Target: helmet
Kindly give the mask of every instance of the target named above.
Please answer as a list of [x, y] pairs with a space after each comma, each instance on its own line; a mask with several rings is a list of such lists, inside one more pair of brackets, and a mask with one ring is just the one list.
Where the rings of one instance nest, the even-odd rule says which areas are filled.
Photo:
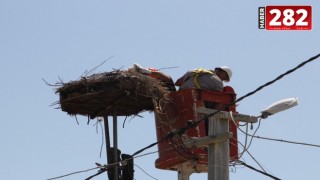
[[228, 76], [228, 80], [225, 81], [228, 82], [229, 82], [232, 76], [232, 72], [230, 68], [226, 66], [220, 66], [222, 67], [217, 67], [217, 69], [220, 69], [226, 72]]

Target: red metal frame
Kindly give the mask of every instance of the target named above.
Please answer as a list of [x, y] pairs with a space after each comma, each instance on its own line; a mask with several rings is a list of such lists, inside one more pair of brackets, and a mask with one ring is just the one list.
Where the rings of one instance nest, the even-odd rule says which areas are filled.
[[[236, 99], [236, 95], [232, 87], [226, 86], [223, 92], [210, 91], [195, 89], [182, 90], [170, 93], [171, 101], [164, 109], [162, 113], [156, 113], [156, 125], [157, 139], [158, 141], [164, 138], [170, 132], [184, 127], [188, 124], [202, 119], [204, 115], [196, 113], [196, 107], [205, 107], [205, 101], [216, 103], [218, 106], [223, 107]], [[158, 144], [159, 156], [155, 163], [155, 166], [160, 169], [164, 169], [177, 170], [178, 166], [193, 159], [196, 164], [207, 166], [207, 153], [206, 148], [188, 148], [186, 153], [186, 149], [178, 138], [176, 137], [174, 141], [170, 140], [162, 142]], [[230, 160], [233, 161], [238, 159], [237, 132], [237, 126], [231, 121], [229, 121], [229, 130], [233, 133], [233, 137], [230, 141]], [[202, 120], [196, 127], [187, 130], [181, 139], [183, 139], [202, 137], [206, 136], [205, 124]], [[236, 106], [232, 104], [229, 108], [223, 110], [236, 112]]]

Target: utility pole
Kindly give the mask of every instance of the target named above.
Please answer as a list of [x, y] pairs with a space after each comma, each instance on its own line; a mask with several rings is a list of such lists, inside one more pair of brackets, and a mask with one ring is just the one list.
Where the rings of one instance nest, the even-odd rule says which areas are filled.
[[194, 170], [192, 166], [191, 167], [190, 163], [185, 163], [181, 164], [178, 168], [178, 180], [188, 180], [190, 179], [190, 175], [192, 174]]
[[[218, 142], [209, 144], [208, 149], [208, 179], [211, 180], [229, 180], [229, 139], [225, 139], [225, 140]], [[209, 128], [208, 135], [214, 137], [229, 132], [229, 122], [226, 120], [224, 120], [214, 116], [210, 116], [212, 117], [209, 117]]]
[[[209, 144], [208, 149], [208, 180], [229, 180], [229, 138], [225, 138], [220, 141], [217, 141]], [[229, 133], [229, 120], [233, 118], [236, 122], [237, 121], [252, 123], [256, 123], [258, 118], [253, 116], [245, 115], [236, 113], [232, 113], [224, 111], [221, 111], [213, 116], [209, 116], [209, 130], [208, 135], [211, 137], [218, 137]], [[197, 108], [197, 112], [201, 114], [208, 115], [217, 112], [217, 110], [204, 108], [203, 107]]]

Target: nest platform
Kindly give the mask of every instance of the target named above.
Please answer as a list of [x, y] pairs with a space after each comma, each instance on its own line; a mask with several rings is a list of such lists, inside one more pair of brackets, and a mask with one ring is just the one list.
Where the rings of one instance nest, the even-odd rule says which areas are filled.
[[87, 77], [83, 77], [79, 80], [67, 83], [63, 83], [56, 91], [60, 97], [59, 103], [62, 111], [66, 112], [70, 115], [81, 115], [88, 116], [92, 119], [96, 117], [110, 116], [114, 115], [121, 116], [128, 116], [137, 114], [144, 111], [161, 111], [162, 107], [168, 102], [169, 91], [160, 81], [145, 75], [136, 72], [126, 71], [120, 71], [116, 71], [94, 74]]

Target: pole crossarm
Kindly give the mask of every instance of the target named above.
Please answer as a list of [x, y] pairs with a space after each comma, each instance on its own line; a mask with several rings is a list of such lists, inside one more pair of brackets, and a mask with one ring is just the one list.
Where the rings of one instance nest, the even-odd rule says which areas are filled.
[[192, 138], [192, 139], [185, 142], [184, 144], [185, 144], [187, 148], [195, 147], [199, 147], [208, 146], [209, 144], [216, 143], [227, 140], [227, 139], [231, 139], [233, 137], [233, 133], [232, 132], [228, 132], [215, 136], [209, 136], [198, 138]]
[[[236, 113], [231, 112], [233, 117], [231, 117], [230, 112], [224, 111], [219, 111], [215, 116], [220, 119], [232, 119], [232, 118], [236, 121], [251, 123], [256, 123], [258, 121], [258, 117], [254, 116], [247, 115]], [[201, 107], [198, 107], [196, 110], [197, 113], [209, 115], [210, 114], [212, 114], [218, 111], [218, 110]]]

